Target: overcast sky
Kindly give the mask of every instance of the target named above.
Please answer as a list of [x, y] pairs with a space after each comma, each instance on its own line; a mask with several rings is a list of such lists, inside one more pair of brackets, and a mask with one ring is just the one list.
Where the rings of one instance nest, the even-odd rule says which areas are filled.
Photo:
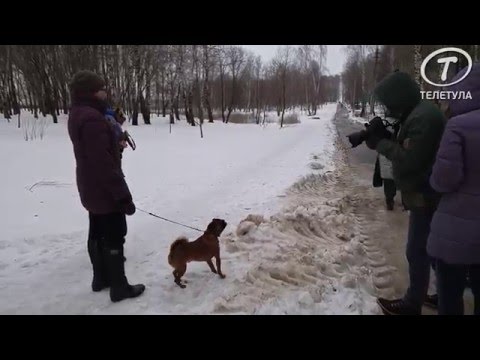
[[[345, 45], [327, 45], [327, 62], [326, 66], [331, 75], [342, 73], [345, 56], [342, 51], [342, 47]], [[266, 62], [272, 59], [275, 54], [276, 50], [280, 45], [242, 45], [246, 48], [257, 54], [261, 55], [264, 61]]]

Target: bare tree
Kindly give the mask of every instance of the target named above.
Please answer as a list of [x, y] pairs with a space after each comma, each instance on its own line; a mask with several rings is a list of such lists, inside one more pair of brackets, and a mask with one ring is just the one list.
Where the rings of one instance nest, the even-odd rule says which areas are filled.
[[210, 100], [210, 72], [212, 68], [212, 64], [211, 60], [212, 58], [211, 49], [211, 45], [203, 45], [203, 63], [202, 61], [204, 76], [203, 98], [203, 102], [207, 110], [208, 118], [210, 123], [213, 123], [213, 114], [211, 105]]
[[292, 60], [293, 51], [291, 45], [287, 45], [278, 49], [276, 56], [273, 60], [273, 64], [280, 80], [281, 86], [281, 118], [280, 127], [283, 128], [284, 117], [286, 106], [286, 99], [287, 77], [288, 73]]
[[237, 86], [237, 78], [240, 72], [245, 61], [244, 53], [244, 49], [240, 46], [228, 46], [226, 52], [228, 64], [227, 62], [232, 78], [231, 95], [230, 102], [228, 106], [228, 111], [227, 116], [225, 122], [228, 124], [231, 113], [232, 113], [236, 98]]
[[257, 56], [255, 60], [255, 76], [256, 82], [255, 101], [256, 113], [255, 117], [256, 121], [256, 125], [260, 123], [261, 105], [261, 95], [260, 91], [261, 87], [261, 78], [262, 66], [261, 57]]
[[313, 113], [318, 105], [329, 98], [335, 82], [324, 74], [324, 45], [304, 45], [307, 50], [303, 57], [297, 54], [297, 60], [291, 46], [287, 52], [288, 64], [282, 68], [282, 60], [275, 66], [264, 66], [260, 57], [256, 58], [240, 46], [192, 45], [0, 45], [0, 110], [8, 121], [15, 114], [20, 114], [20, 108], [30, 111], [37, 117], [39, 113], [51, 116], [56, 123], [61, 110], [66, 114], [70, 104], [68, 84], [73, 75], [80, 70], [96, 71], [105, 79], [109, 102], [114, 106], [121, 106], [134, 126], [139, 124], [138, 116], [141, 112], [145, 124], [150, 124], [151, 111], [164, 115], [169, 114], [171, 125], [180, 119], [180, 111], [184, 112], [190, 125], [195, 125], [197, 116], [202, 124], [204, 117], [210, 122], [214, 122], [214, 110], [221, 111], [223, 121], [228, 124], [232, 113], [236, 109], [254, 113], [256, 122], [260, 124], [261, 112], [265, 115], [267, 110], [276, 108], [283, 117], [288, 108], [300, 105]]
[[422, 90], [423, 88], [423, 84], [420, 72], [420, 68], [422, 63], [422, 58], [421, 53], [422, 49], [422, 45], [414, 45], [414, 64], [415, 80], [419, 85]]
[[313, 60], [313, 50], [312, 45], [300, 45], [297, 51], [297, 57], [299, 62], [299, 66], [301, 70], [303, 78], [303, 82], [305, 95], [305, 103], [304, 105], [308, 113], [308, 115], [312, 115], [310, 107], [311, 91], [310, 89], [311, 85], [310, 79], [314, 80], [310, 76], [312, 69], [311, 64]]

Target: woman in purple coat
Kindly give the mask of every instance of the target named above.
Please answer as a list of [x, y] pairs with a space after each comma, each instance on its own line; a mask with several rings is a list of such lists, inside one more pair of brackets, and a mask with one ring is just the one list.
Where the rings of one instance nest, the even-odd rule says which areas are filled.
[[[468, 275], [470, 279], [471, 288], [475, 298], [475, 314], [480, 316], [480, 155], [480, 62], [473, 65], [471, 73], [461, 82], [452, 86], [447, 90], [470, 92], [467, 96], [449, 101], [450, 119], [447, 123], [430, 180], [432, 187], [443, 195], [432, 221], [427, 251], [435, 260], [440, 315], [460, 315], [464, 313], [463, 296]], [[467, 69], [463, 69], [454, 79], [458, 79], [464, 75]]]

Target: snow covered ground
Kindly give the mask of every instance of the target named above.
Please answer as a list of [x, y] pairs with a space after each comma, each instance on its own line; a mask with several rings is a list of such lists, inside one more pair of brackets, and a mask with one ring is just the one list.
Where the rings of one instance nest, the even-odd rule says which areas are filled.
[[364, 124], [368, 122], [368, 120], [366, 118], [358, 116], [352, 115], [350, 112], [349, 119], [349, 120], [355, 123]]
[[301, 123], [280, 129], [275, 123], [269, 125], [205, 123], [203, 140], [198, 127], [192, 128], [183, 121], [174, 125], [170, 134], [167, 118], [153, 118], [152, 126], [128, 127], [137, 144], [137, 151], [125, 150], [123, 162], [124, 170], [137, 207], [194, 227], [205, 228], [213, 217], [224, 218], [229, 224], [221, 239], [222, 267], [228, 278], [222, 280], [212, 274], [205, 263], [190, 263], [186, 274], [187, 288], [182, 290], [174, 284], [167, 258], [170, 243], [181, 234], [194, 239], [198, 233], [157, 219], [140, 212], [128, 218], [129, 231], [126, 244], [126, 273], [131, 283], [142, 282], [148, 286], [145, 295], [112, 305], [107, 292], [95, 293], [90, 292], [91, 268], [86, 249], [87, 215], [80, 203], [75, 183], [74, 157], [66, 126], [66, 116], [61, 116], [59, 124], [49, 124], [42, 140], [24, 141], [25, 126], [34, 122], [29, 112], [21, 115], [22, 128], [18, 130], [15, 118], [10, 124], [0, 117], [0, 161], [3, 170], [0, 179], [0, 226], [2, 230], [0, 241], [0, 314], [213, 314], [231, 313], [248, 314], [345, 314], [377, 313], [368, 267], [363, 258], [362, 237], [354, 237], [357, 222], [348, 216], [348, 204], [329, 184], [335, 183], [332, 173], [341, 163], [336, 157], [334, 126], [331, 121], [336, 111], [336, 104], [329, 104], [317, 112], [318, 120], [301, 115]]

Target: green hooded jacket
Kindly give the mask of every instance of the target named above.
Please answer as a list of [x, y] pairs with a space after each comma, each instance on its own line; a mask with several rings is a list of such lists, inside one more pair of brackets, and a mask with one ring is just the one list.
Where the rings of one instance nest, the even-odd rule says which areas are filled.
[[447, 119], [436, 105], [428, 101], [422, 100], [419, 86], [408, 74], [401, 72], [395, 72], [384, 79], [378, 84], [374, 91], [376, 97], [390, 112], [394, 116], [400, 119], [400, 126], [396, 140], [382, 139], [378, 144], [376, 150], [393, 162], [393, 173], [396, 184], [402, 194], [403, 203], [407, 209], [436, 205], [437, 197], [429, 187], [429, 178]]

